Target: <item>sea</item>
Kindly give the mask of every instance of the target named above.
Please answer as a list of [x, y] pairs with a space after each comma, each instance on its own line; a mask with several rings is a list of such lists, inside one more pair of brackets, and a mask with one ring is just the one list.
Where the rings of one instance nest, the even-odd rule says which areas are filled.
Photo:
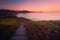
[[20, 17], [21, 17], [29, 19], [33, 21], [37, 21], [44, 20], [60, 20], [60, 13], [19, 13], [15, 16]]

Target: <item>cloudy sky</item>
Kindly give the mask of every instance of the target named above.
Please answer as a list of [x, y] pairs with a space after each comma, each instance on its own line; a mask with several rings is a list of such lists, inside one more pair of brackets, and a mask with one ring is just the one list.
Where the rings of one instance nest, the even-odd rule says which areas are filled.
[[42, 11], [47, 12], [52, 11], [59, 12], [60, 10], [60, 0], [0, 0], [0, 9], [4, 9], [17, 10], [17, 11], [21, 10], [25, 10], [38, 11]]

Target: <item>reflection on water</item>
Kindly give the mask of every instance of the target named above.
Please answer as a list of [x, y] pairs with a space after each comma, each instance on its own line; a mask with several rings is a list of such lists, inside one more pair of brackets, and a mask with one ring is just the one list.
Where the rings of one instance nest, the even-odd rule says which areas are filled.
[[40, 20], [56, 20], [60, 19], [60, 13], [24, 13], [26, 14], [22, 13], [20, 13], [16, 15], [18, 16], [16, 17], [22, 17], [26, 18], [37, 21]]

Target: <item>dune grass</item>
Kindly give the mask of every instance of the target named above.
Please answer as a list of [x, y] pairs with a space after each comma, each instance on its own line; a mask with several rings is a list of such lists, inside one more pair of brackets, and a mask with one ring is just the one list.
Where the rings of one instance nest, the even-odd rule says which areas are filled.
[[25, 27], [28, 31], [27, 31], [29, 38], [29, 40], [60, 40], [60, 21], [26, 21], [24, 25]]
[[[60, 21], [25, 21], [23, 22], [25, 27], [27, 31], [27, 34], [29, 38], [29, 40], [60, 40]], [[22, 22], [18, 19], [16, 18], [0, 18], [0, 40], [2, 39], [3, 40], [10, 40], [10, 36], [11, 38], [13, 34], [19, 26], [20, 24], [18, 23]]]
[[17, 18], [0, 18], [0, 40], [9, 40], [10, 38], [18, 27], [19, 27], [19, 22]]

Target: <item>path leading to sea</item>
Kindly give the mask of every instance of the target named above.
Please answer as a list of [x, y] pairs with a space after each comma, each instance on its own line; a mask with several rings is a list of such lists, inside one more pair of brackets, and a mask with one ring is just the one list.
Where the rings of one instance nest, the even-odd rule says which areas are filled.
[[10, 39], [13, 40], [28, 40], [27, 32], [22, 22], [21, 24], [14, 34], [12, 38]]

